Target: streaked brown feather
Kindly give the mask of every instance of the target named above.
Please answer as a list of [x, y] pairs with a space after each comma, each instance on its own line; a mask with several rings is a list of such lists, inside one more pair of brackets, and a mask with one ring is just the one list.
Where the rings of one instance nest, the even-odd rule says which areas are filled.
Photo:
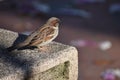
[[47, 31], [46, 35], [54, 34], [54, 30], [55, 29], [51, 28]]
[[30, 43], [29, 46], [37, 46], [35, 45], [40, 44], [44, 41], [42, 40], [37, 40], [33, 43]]
[[39, 34], [34, 37], [29, 44], [29, 46], [34, 46], [38, 44], [40, 44], [51, 39], [53, 36], [49, 36], [49, 35], [54, 33], [54, 29], [50, 26], [45, 26], [47, 27], [42, 28], [39, 33]]
[[49, 36], [45, 38], [45, 41], [47, 41], [54, 37], [55, 36]]

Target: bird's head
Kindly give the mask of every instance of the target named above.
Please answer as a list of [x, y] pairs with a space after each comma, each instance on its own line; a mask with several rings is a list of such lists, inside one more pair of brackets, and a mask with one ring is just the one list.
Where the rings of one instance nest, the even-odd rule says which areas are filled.
[[55, 17], [51, 17], [47, 22], [47, 24], [48, 24], [55, 27], [59, 26], [60, 21], [61, 20]]

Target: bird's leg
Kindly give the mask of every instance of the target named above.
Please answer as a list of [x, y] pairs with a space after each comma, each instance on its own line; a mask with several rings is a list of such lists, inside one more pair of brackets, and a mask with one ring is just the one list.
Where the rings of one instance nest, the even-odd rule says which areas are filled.
[[48, 51], [48, 47], [46, 46], [37, 46], [39, 50], [39, 51], [43, 51], [44, 52]]

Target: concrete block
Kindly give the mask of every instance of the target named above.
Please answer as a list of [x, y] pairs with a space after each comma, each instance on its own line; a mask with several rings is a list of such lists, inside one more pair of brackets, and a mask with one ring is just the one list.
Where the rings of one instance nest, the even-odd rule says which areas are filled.
[[11, 46], [12, 45], [20, 42], [24, 40], [26, 37], [25, 35], [21, 35], [15, 32], [10, 31], [2, 29], [0, 29], [0, 80], [77, 80], [78, 76], [78, 53], [75, 47], [70, 46], [55, 42], [51, 42], [50, 44], [46, 45], [47, 49], [46, 51], [41, 51], [36, 48], [35, 49], [31, 49], [15, 50], [11, 52], [8, 52], [6, 49], [6, 48]]

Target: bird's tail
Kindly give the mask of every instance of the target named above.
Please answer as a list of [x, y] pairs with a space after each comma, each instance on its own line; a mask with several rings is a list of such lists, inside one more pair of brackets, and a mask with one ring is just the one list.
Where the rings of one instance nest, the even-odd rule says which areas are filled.
[[23, 42], [24, 43], [18, 43], [20, 44], [14, 45], [12, 46], [7, 48], [8, 51], [10, 52], [16, 49], [17, 49], [27, 46], [27, 44]]
[[8, 47], [7, 50], [10, 52], [18, 48], [15, 46], [10, 46], [12, 47]]

